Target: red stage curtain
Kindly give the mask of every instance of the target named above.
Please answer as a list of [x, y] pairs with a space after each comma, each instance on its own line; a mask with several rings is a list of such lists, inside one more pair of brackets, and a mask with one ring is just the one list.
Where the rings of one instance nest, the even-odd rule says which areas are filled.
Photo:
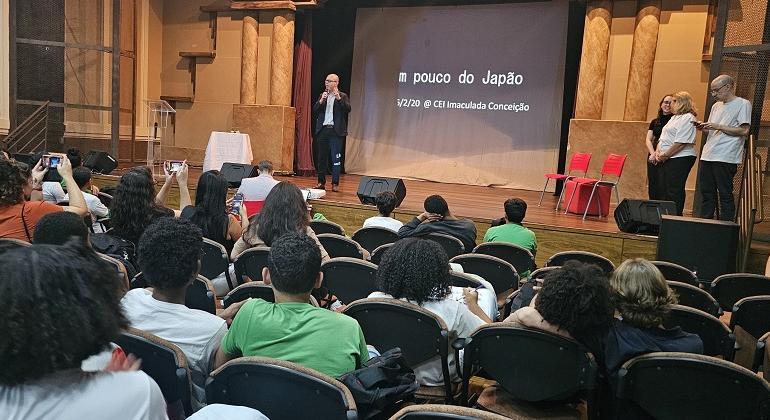
[[302, 37], [295, 49], [296, 56], [294, 61], [295, 65], [293, 103], [296, 110], [295, 147], [294, 167], [298, 175], [307, 176], [315, 174], [312, 158], [312, 146], [311, 125], [312, 121], [311, 94], [312, 39], [312, 14], [307, 13], [303, 16], [304, 22], [302, 30]]

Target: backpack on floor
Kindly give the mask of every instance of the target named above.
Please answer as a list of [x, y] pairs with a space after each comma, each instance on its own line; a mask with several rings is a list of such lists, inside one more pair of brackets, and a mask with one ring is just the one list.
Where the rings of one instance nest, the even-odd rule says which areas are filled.
[[407, 365], [400, 348], [396, 347], [384, 353], [365, 362], [361, 368], [343, 375], [338, 378], [350, 391], [356, 403], [360, 419], [369, 419], [381, 413], [399, 402], [412, 399], [419, 386], [412, 368]]

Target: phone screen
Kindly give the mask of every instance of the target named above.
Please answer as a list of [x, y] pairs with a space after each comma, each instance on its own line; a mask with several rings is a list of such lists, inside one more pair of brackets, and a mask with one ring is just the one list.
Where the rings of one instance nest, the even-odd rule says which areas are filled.
[[178, 172], [183, 166], [183, 161], [167, 161], [167, 164], [169, 172]]
[[233, 198], [232, 204], [232, 208], [231, 213], [238, 215], [240, 211], [240, 208], [243, 202], [243, 195], [241, 194], [236, 194]]
[[56, 168], [60, 165], [61, 158], [60, 156], [50, 155], [43, 155], [42, 157], [43, 163], [42, 161], [43, 165], [49, 168]]

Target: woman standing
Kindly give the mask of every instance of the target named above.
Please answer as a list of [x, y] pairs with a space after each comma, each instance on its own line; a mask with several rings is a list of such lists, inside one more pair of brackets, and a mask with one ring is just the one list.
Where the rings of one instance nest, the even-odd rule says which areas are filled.
[[673, 95], [671, 107], [673, 115], [667, 124], [663, 127], [655, 155], [655, 159], [660, 169], [664, 183], [665, 199], [676, 203], [677, 215], [682, 215], [685, 201], [685, 184], [690, 171], [696, 159], [696, 153], [694, 148], [696, 131], [694, 123], [697, 113], [691, 95], [687, 92], [682, 91]]
[[648, 182], [648, 192], [650, 200], [665, 200], [665, 191], [663, 187], [662, 173], [655, 159], [655, 153], [663, 127], [666, 125], [673, 115], [671, 111], [672, 95], [665, 95], [660, 102], [657, 117], [650, 122], [645, 141], [648, 152], [647, 170]]

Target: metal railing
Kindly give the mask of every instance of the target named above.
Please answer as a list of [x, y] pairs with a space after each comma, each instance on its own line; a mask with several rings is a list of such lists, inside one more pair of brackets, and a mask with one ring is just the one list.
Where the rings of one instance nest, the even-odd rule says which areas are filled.
[[49, 106], [50, 102], [47, 101], [39, 107], [28, 117], [8, 134], [4, 141], [6, 144], [10, 153], [32, 153], [43, 150], [47, 150], [47, 146], [49, 111]]
[[737, 222], [740, 224], [739, 235], [740, 251], [738, 265], [738, 272], [746, 272], [746, 266], [749, 258], [755, 225], [764, 221], [764, 212], [762, 196], [763, 168], [761, 156], [756, 151], [756, 147], [754, 135], [750, 135], [748, 141], [747, 155], [745, 162], [745, 168], [743, 172], [741, 191], [739, 202], [739, 210]]

